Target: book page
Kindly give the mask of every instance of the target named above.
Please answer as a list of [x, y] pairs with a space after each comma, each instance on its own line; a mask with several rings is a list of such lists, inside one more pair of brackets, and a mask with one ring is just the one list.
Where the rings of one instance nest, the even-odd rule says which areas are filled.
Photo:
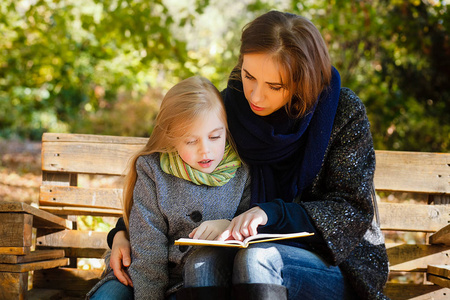
[[313, 235], [313, 233], [305, 232], [297, 232], [299, 233], [279, 234], [258, 234], [254, 236], [250, 236], [243, 241], [233, 240], [220, 241], [210, 240], [205, 240], [185, 238], [181, 238], [175, 241], [175, 245], [197, 245], [212, 246], [235, 247], [246, 248], [249, 244], [256, 243], [274, 241], [279, 240], [296, 238], [308, 236]]

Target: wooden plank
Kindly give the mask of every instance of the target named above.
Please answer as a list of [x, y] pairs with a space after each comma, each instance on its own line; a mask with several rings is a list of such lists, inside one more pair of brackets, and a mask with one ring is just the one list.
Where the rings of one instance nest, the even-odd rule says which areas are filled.
[[66, 253], [66, 257], [87, 258], [95, 258], [100, 259], [104, 258], [105, 252], [110, 250], [102, 248], [97, 249], [95, 248], [62, 248], [65, 252]]
[[27, 299], [32, 300], [57, 300], [66, 299], [63, 291], [62, 290], [48, 289], [39, 289], [33, 288], [27, 292]]
[[387, 244], [387, 252], [389, 259], [390, 267], [390, 271], [405, 271], [409, 272], [418, 271], [426, 271], [428, 266], [429, 265], [446, 264], [450, 264], [450, 247], [439, 245], [402, 244], [391, 247]]
[[114, 137], [90, 135], [84, 135], [73, 136], [65, 135], [64, 138], [60, 137], [57, 141], [48, 141], [44, 140], [42, 144], [42, 171], [64, 172], [98, 174], [120, 175], [124, 174], [129, 160], [131, 156], [145, 145], [147, 139], [141, 138]]
[[450, 288], [450, 280], [447, 278], [445, 278], [433, 275], [434, 274], [427, 274], [427, 280], [441, 287], [448, 288]]
[[384, 289], [384, 293], [392, 300], [405, 300], [409, 299], [420, 300], [431, 300], [429, 299], [438, 300], [448, 300], [450, 293], [450, 289], [441, 287], [436, 285], [428, 285], [410, 284], [388, 283]]
[[431, 244], [441, 244], [450, 245], [450, 224], [449, 224], [430, 236], [430, 240], [429, 238]]
[[381, 229], [386, 230], [415, 231], [434, 232], [450, 223], [450, 205], [409, 204], [405, 203], [391, 203], [379, 202], [378, 205], [380, 217], [380, 223]]
[[0, 299], [25, 299], [28, 288], [28, 272], [22, 273], [16, 273], [0, 272]]
[[62, 133], [44, 133], [42, 137], [42, 142], [71, 142], [78, 143], [76, 142], [89, 143], [95, 143], [116, 144], [145, 145], [149, 138], [141, 137], [136, 137], [116, 136], [106, 135], [84, 134]]
[[37, 270], [54, 268], [62, 266], [67, 266], [69, 263], [69, 258], [60, 258], [58, 259], [50, 260], [34, 262], [31, 262], [19, 264], [0, 264], [0, 272], [15, 272], [19, 273]]
[[50, 185], [42, 185], [40, 188], [40, 195], [39, 204], [45, 206], [73, 206], [84, 207], [101, 208], [122, 210], [122, 189], [108, 188], [93, 188], [71, 187], [65, 187]]
[[0, 212], [8, 212], [27, 213], [33, 215], [33, 227], [38, 228], [44, 228], [67, 229], [72, 229], [73, 225], [71, 221], [62, 218], [54, 215], [45, 211], [39, 209], [25, 203], [19, 202], [12, 202], [0, 201]]
[[450, 265], [429, 265], [427, 269], [427, 273], [445, 278], [450, 279]]
[[450, 184], [448, 179], [450, 175], [450, 153], [436, 153], [414, 152], [392, 151], [383, 151], [377, 150], [376, 155], [375, 186], [377, 190], [415, 192], [423, 193], [450, 194]]
[[67, 186], [77, 186], [78, 180], [78, 174], [76, 173], [62, 173], [52, 172], [42, 171], [42, 185], [46, 185]]
[[107, 249], [108, 247], [106, 238], [108, 233], [106, 232], [83, 231], [71, 230], [65, 230], [47, 234], [42, 236], [41, 237], [39, 233], [36, 242], [36, 246], [57, 247], [63, 247], [101, 249]]
[[65, 268], [60, 268], [56, 269], [35, 271], [33, 278], [33, 288], [52, 288], [56, 287], [63, 289], [68, 295], [71, 291], [73, 295], [79, 295], [84, 297], [87, 292], [98, 282], [102, 272], [101, 270], [84, 270]]
[[123, 214], [122, 210], [112, 209], [103, 209], [84, 207], [69, 207], [49, 206], [40, 206], [41, 209], [53, 214], [58, 215], [81, 215], [100, 216], [117, 217], [121, 217]]
[[2, 212], [0, 215], [1, 222], [0, 223], [0, 247], [30, 247], [32, 244], [32, 228], [33, 218], [30, 214], [24, 213], [18, 213]]
[[30, 253], [31, 251], [31, 247], [0, 247], [0, 255], [6, 254], [7, 255], [25, 255]]
[[60, 250], [56, 249], [58, 250], [38, 250], [31, 252], [27, 255], [0, 255], [0, 263], [16, 264], [37, 261], [53, 259], [62, 258], [65, 256], [64, 250]]

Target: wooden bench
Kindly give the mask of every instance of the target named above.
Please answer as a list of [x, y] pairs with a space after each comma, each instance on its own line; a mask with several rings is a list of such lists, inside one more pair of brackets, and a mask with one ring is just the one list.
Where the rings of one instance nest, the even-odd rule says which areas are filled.
[[[40, 189], [39, 208], [18, 202], [0, 202], [0, 299], [62, 299], [82, 299], [86, 293], [97, 281], [101, 271], [76, 269], [79, 258], [101, 258], [107, 246], [106, 241], [107, 232], [82, 231], [78, 229], [77, 216], [110, 216], [117, 217], [121, 215], [121, 178], [131, 155], [146, 143], [147, 138], [122, 137], [91, 135], [45, 133], [42, 139], [42, 185]], [[385, 151], [377, 151], [377, 168], [375, 176], [375, 186], [379, 195], [385, 196], [393, 192], [406, 192], [414, 199], [422, 198], [421, 202], [397, 202], [383, 201], [378, 203], [381, 226], [389, 242], [393, 235], [418, 234], [419, 238], [413, 245], [408, 242], [387, 243], [390, 266], [390, 280], [384, 292], [392, 299], [450, 299], [450, 207], [449, 203], [450, 185], [450, 154]], [[98, 176], [116, 179], [104, 186], [91, 186], [82, 181], [86, 176]]]

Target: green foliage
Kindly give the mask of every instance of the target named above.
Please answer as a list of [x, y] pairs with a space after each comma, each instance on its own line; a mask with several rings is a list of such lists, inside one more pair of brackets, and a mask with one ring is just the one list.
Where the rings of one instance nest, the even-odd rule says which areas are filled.
[[[2, 17], [0, 51], [0, 135], [7, 136], [14, 134], [29, 138], [39, 139], [42, 131], [71, 131], [90, 114], [102, 109], [102, 103], [114, 103], [122, 92], [133, 92], [135, 100], [146, 93], [150, 87], [165, 86], [159, 77], [168, 82], [171, 78], [185, 77], [193, 74], [184, 65], [187, 59], [185, 43], [173, 38], [168, 28], [174, 22], [167, 14], [167, 8], [159, 1], [102, 1], [84, 0], [46, 1], [42, 0], [30, 5], [27, 1], [2, 1], [0, 8]], [[99, 94], [98, 89], [105, 91]]]
[[59, 131], [148, 136], [161, 98], [166, 89], [182, 78], [195, 74], [206, 76], [221, 89], [225, 87], [228, 74], [236, 63], [239, 49], [241, 28], [257, 16], [271, 9], [293, 12], [309, 18], [317, 25], [329, 47], [333, 63], [341, 73], [343, 85], [352, 88], [365, 103], [371, 123], [376, 149], [388, 149], [448, 152], [450, 136], [450, 84], [450, 45], [449, 41], [450, 19], [447, 3], [437, 0], [374, 1], [324, 0], [249, 0], [232, 3], [216, 0], [156, 0], [148, 1], [126, 0], [61, 0], [17, 1], [8, 0], [0, 2], [0, 137], [17, 136], [36, 139], [45, 131]]

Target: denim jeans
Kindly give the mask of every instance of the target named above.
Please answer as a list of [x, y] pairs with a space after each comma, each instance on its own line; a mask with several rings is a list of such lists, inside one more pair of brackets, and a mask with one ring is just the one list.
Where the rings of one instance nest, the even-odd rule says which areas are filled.
[[288, 291], [288, 299], [356, 299], [349, 284], [345, 279], [339, 267], [329, 265], [319, 256], [314, 253], [304, 249], [276, 243], [263, 243], [252, 245], [246, 249], [205, 247], [200, 249], [188, 258], [184, 270], [185, 287], [216, 286], [228, 286], [232, 284], [250, 284], [254, 283], [267, 284], [276, 284], [285, 286]]
[[107, 281], [100, 286], [90, 298], [90, 300], [133, 300], [134, 298], [133, 288], [130, 287], [123, 284], [116, 279]]
[[[89, 299], [92, 300], [134, 300], [134, 294], [133, 290], [130, 286], [126, 286], [121, 283], [116, 279], [107, 281], [99, 287], [96, 291]], [[165, 300], [176, 300], [175, 294], [170, 294]]]

